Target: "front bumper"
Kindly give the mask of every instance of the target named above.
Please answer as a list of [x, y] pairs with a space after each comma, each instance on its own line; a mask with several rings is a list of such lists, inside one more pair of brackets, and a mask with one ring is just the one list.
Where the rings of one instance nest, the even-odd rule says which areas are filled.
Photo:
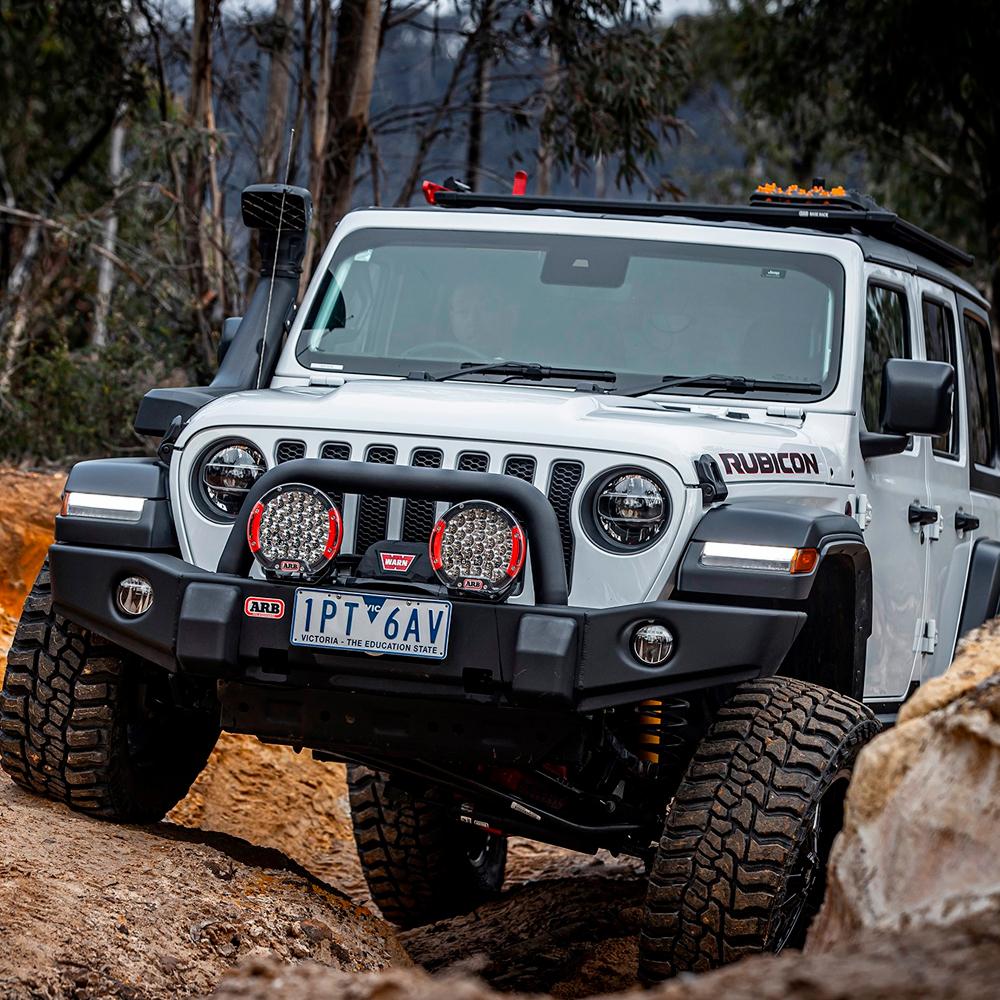
[[[321, 693], [581, 713], [776, 673], [806, 617], [800, 612], [665, 601], [603, 609], [489, 603], [454, 598], [448, 657], [440, 661], [292, 647], [289, 642], [294, 587], [203, 570], [172, 555], [55, 543], [49, 553], [55, 608], [62, 614], [169, 671], [264, 688], [315, 692], [319, 705]], [[634, 624], [652, 619], [664, 621], [675, 636], [675, 651], [665, 665], [654, 669], [640, 664], [631, 656], [629, 638]], [[119, 612], [114, 597], [119, 581], [132, 574], [146, 577], [154, 588], [153, 606], [143, 615], [133, 619]], [[285, 612], [278, 620], [245, 616], [244, 603], [248, 597], [284, 599]]]

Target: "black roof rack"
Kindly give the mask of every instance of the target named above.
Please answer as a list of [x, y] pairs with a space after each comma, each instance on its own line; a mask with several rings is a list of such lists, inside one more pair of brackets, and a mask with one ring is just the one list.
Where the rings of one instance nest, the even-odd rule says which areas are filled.
[[818, 197], [807, 193], [774, 195], [764, 189], [752, 196], [750, 205], [717, 205], [689, 203], [634, 202], [456, 191], [440, 188], [433, 192], [433, 203], [444, 208], [500, 208], [520, 211], [557, 210], [596, 215], [620, 215], [665, 219], [684, 218], [710, 222], [742, 222], [777, 228], [801, 227], [837, 234], [854, 234], [873, 237], [923, 256], [945, 267], [968, 266], [975, 260], [972, 256], [879, 206], [869, 198], [852, 191], [843, 197]]

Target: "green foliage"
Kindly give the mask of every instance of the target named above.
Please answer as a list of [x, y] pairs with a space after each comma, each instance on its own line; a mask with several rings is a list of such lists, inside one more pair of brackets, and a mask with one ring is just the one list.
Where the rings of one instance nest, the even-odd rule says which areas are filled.
[[1000, 29], [1000, 6], [991, 0], [970, 0], [951, 12], [928, 0], [848, 0], [835, 4], [819, 0], [732, 0], [721, 4], [710, 28], [717, 54], [728, 53], [716, 63], [721, 75], [735, 90], [744, 110], [777, 139], [794, 174], [786, 179], [807, 183], [814, 172], [832, 164], [844, 172], [856, 167], [860, 152], [869, 185], [879, 198], [920, 224], [965, 246], [985, 259], [978, 276], [1000, 293], [1000, 120], [996, 113], [996, 96], [1000, 91], [1000, 59], [996, 58]]
[[4, 428], [4, 456], [17, 462], [53, 458], [64, 462], [110, 454], [145, 453], [150, 450], [150, 442], [135, 435], [131, 426], [141, 395], [168, 375], [162, 364], [151, 364], [147, 349], [138, 342], [120, 338], [99, 353], [71, 352], [64, 344], [30, 357], [19, 374], [18, 392], [11, 412], [0, 415]]
[[[541, 120], [541, 136], [552, 143], [557, 162], [566, 169], [584, 169], [596, 157], [617, 158], [617, 181], [628, 187], [647, 179], [643, 168], [655, 166], [661, 155], [663, 140], [676, 138], [682, 127], [676, 115], [687, 79], [684, 46], [678, 33], [670, 29], [655, 26], [642, 19], [620, 16], [611, 25], [579, 32], [568, 26], [562, 30], [570, 35], [569, 49], [559, 46], [564, 71], [558, 79], [555, 92]], [[581, 32], [589, 36], [584, 45], [578, 36]]]

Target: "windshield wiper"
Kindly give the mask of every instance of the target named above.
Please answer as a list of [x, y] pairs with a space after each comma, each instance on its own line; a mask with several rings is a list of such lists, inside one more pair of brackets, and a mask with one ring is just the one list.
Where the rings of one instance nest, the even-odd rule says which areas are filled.
[[624, 396], [636, 397], [652, 393], [665, 391], [678, 386], [688, 386], [703, 387], [734, 393], [761, 391], [817, 395], [822, 393], [822, 387], [819, 383], [793, 382], [755, 379], [738, 376], [704, 374], [688, 376], [667, 376], [658, 381], [623, 390], [608, 390]]
[[617, 376], [613, 371], [555, 367], [532, 363], [509, 361], [496, 361], [488, 363], [478, 364], [467, 362], [460, 367], [440, 374], [420, 373], [433, 381], [444, 381], [467, 375], [478, 373], [517, 376], [530, 380], [542, 380], [550, 378], [580, 379], [607, 382], [616, 382]]

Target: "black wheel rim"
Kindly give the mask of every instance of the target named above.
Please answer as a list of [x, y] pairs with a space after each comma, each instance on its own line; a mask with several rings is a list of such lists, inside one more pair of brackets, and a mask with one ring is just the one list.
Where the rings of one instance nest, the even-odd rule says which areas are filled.
[[772, 921], [769, 950], [777, 953], [788, 947], [802, 948], [809, 926], [819, 910], [825, 894], [827, 870], [832, 842], [843, 825], [843, 809], [849, 777], [842, 775], [832, 782], [804, 821], [805, 834], [794, 858]]

